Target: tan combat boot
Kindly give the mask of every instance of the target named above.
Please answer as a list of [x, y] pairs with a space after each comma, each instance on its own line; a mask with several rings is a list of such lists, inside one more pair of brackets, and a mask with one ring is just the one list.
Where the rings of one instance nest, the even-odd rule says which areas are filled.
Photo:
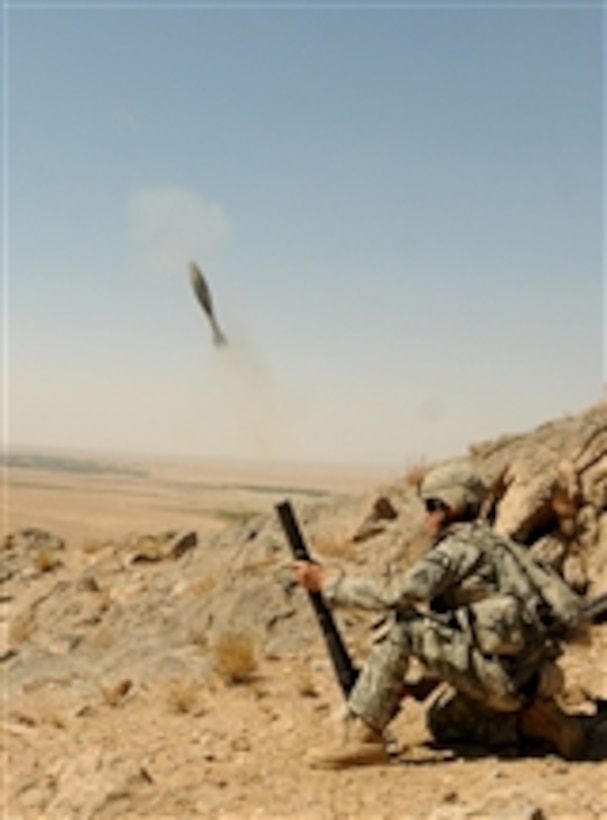
[[386, 749], [385, 740], [381, 732], [373, 729], [361, 719], [357, 717], [348, 722], [346, 730], [347, 734], [342, 743], [311, 750], [307, 757], [308, 767], [316, 769], [341, 769], [355, 766], [374, 765], [389, 762], [389, 756]]
[[583, 751], [585, 743], [585, 736], [582, 727], [576, 718], [565, 713], [552, 698], [537, 696], [531, 705], [521, 713], [520, 730], [523, 737], [537, 739], [546, 741], [552, 745], [560, 756], [566, 759], [576, 759], [580, 757]]

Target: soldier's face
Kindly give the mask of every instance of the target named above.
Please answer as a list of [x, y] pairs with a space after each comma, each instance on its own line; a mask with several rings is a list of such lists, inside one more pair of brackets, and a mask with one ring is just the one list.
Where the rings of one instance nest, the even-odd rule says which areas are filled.
[[431, 499], [425, 502], [425, 511], [424, 526], [432, 535], [436, 535], [441, 530], [445, 523], [446, 517], [446, 511], [444, 506], [440, 503]]

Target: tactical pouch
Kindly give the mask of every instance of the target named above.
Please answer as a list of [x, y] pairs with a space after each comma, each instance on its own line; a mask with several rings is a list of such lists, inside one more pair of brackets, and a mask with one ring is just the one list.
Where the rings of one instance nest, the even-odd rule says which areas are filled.
[[477, 645], [483, 654], [492, 655], [516, 655], [525, 646], [524, 628], [520, 612], [520, 605], [516, 598], [510, 595], [496, 595], [469, 605], [470, 622]]

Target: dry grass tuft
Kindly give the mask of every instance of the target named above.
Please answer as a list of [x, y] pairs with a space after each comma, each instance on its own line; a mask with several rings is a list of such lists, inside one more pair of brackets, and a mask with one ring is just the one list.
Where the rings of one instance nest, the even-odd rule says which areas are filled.
[[99, 689], [103, 699], [106, 704], [111, 707], [114, 708], [122, 704], [127, 695], [131, 690], [133, 685], [131, 679], [124, 679], [111, 686], [107, 686], [99, 685]]
[[418, 489], [429, 470], [429, 465], [423, 461], [419, 461], [409, 466], [404, 476], [405, 482], [411, 486]]
[[201, 701], [200, 684], [196, 681], [185, 681], [175, 678], [169, 681], [167, 696], [168, 696], [168, 703], [171, 711], [181, 714], [191, 714], [196, 716], [200, 716], [206, 713], [207, 709]]
[[102, 613], [107, 612], [112, 604], [112, 595], [111, 590], [108, 585], [103, 587], [99, 588], [99, 596], [97, 604], [98, 611]]
[[229, 685], [248, 683], [254, 680], [258, 665], [256, 660], [254, 644], [250, 635], [233, 631], [226, 631], [220, 635], [214, 646], [214, 668], [223, 681]]
[[42, 573], [49, 572], [63, 565], [63, 563], [56, 549], [48, 548], [43, 548], [38, 550], [34, 559], [34, 567], [38, 573]]
[[93, 555], [101, 551], [105, 545], [98, 539], [90, 538], [85, 538], [82, 543], [82, 551], [87, 555]]
[[304, 666], [299, 671], [297, 679], [297, 690], [300, 696], [310, 698], [316, 698], [320, 695], [314, 682], [311, 670], [308, 666]]

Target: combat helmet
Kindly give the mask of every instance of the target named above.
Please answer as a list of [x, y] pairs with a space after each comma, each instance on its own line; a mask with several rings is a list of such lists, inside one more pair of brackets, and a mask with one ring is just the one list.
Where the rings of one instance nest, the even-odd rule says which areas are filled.
[[432, 500], [440, 502], [455, 512], [473, 515], [477, 515], [487, 492], [484, 482], [476, 469], [469, 463], [460, 462], [445, 464], [430, 470], [423, 479], [419, 488], [420, 499], [425, 502]]

